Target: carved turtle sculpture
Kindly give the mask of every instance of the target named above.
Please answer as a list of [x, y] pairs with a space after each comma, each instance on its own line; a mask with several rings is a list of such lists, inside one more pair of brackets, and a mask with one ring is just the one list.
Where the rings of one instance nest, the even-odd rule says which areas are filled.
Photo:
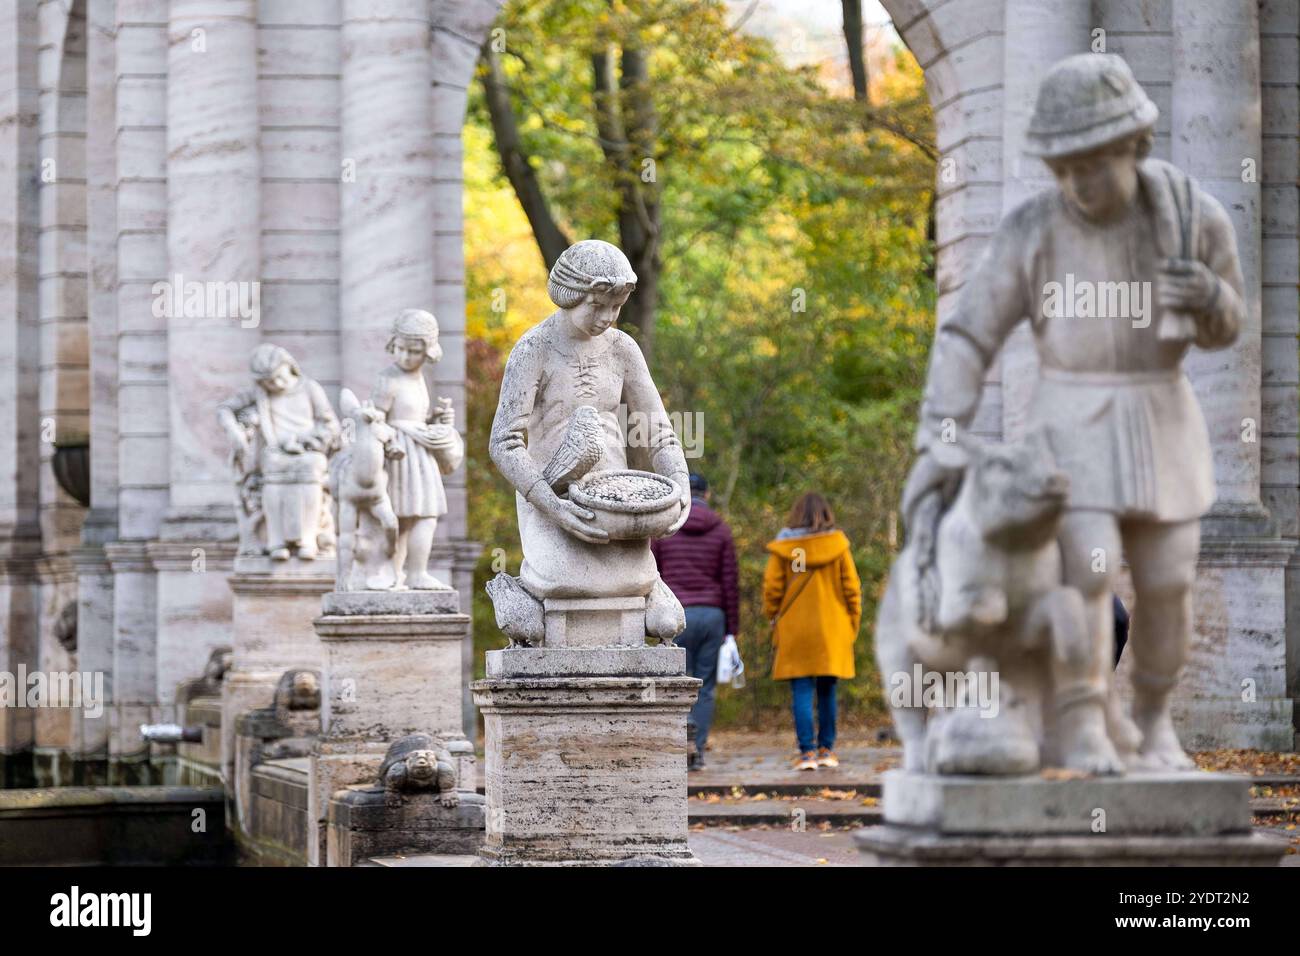
[[400, 738], [389, 746], [379, 770], [379, 782], [384, 788], [391, 803], [400, 802], [403, 794], [428, 790], [437, 790], [443, 807], [456, 807], [460, 801], [456, 788], [456, 773], [449, 751], [430, 735], [417, 733]]

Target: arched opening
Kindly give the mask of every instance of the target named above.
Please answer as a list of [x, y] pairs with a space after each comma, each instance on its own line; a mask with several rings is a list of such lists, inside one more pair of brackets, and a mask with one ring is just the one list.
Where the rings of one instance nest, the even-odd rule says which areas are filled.
[[[512, 494], [484, 454], [505, 355], [521, 333], [550, 314], [545, 270], [568, 243], [593, 236], [621, 245], [640, 277], [653, 270], [654, 334], [641, 311], [619, 318], [643, 347], [692, 465], [709, 479], [712, 499], [732, 525], [741, 566], [740, 643], [758, 679], [721, 701], [721, 720], [756, 722], [785, 711], [785, 688], [762, 673], [770, 655], [761, 602], [764, 549], [800, 492], [814, 486], [830, 497], [864, 567], [867, 621], [897, 535], [894, 512], [910, 457], [910, 441], [935, 308], [933, 263], [936, 85], [945, 82], [946, 54], [920, 4], [865, 5], [864, 29], [845, 31], [839, 5], [762, 4], [699, 5], [665, 23], [642, 23], [626, 10], [610, 25], [579, 4], [564, 13], [508, 2], [484, 48], [466, 127], [467, 384], [470, 391], [471, 537], [502, 545], [480, 563], [478, 586], [497, 572], [519, 566]], [[861, 641], [857, 658], [863, 677], [846, 690], [851, 712], [879, 709], [869, 641]], [[476, 599], [476, 630], [482, 651], [499, 643], [490, 608]], [[898, 28], [930, 43], [922, 63]], [[648, 227], [657, 237], [655, 256], [635, 253]], [[563, 56], [544, 43], [557, 34], [570, 38]], [[956, 137], [964, 114], [955, 110], [943, 134]]]

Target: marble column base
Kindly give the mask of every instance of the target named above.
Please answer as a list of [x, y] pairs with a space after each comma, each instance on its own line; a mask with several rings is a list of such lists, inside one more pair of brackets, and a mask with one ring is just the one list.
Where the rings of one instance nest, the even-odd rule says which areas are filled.
[[[557, 866], [626, 865], [700, 865], [688, 847], [686, 715], [697, 696], [701, 681], [685, 676], [685, 651], [677, 647], [625, 646], [621, 609], [601, 608], [598, 612], [614, 626], [605, 647], [592, 646], [590, 628], [582, 621], [562, 623], [565, 635], [584, 634], [583, 646], [515, 648], [487, 653], [488, 678], [471, 685], [486, 727], [487, 830], [479, 855], [481, 865]], [[566, 613], [581, 614], [581, 608], [565, 607]], [[548, 640], [554, 632], [548, 616]]]
[[1056, 780], [1036, 776], [1016, 777], [939, 776], [894, 770], [882, 775], [885, 825], [862, 830], [855, 837], [867, 865], [999, 866], [1004, 865], [1076, 866], [1148, 865], [1277, 865], [1286, 845], [1251, 831], [1248, 779], [1224, 774], [1162, 773]]
[[[410, 733], [429, 733], [449, 742], [463, 740], [461, 671], [462, 645], [469, 635], [470, 617], [459, 612], [459, 594], [452, 589], [438, 590], [334, 592], [325, 595], [314, 625], [326, 654], [322, 675], [322, 724], [325, 729], [311, 753], [308, 816], [308, 857], [312, 866], [328, 865], [327, 833], [329, 805], [336, 792], [350, 786], [374, 784], [388, 744]], [[458, 780], [474, 780], [474, 756], [470, 747], [457, 766]]]

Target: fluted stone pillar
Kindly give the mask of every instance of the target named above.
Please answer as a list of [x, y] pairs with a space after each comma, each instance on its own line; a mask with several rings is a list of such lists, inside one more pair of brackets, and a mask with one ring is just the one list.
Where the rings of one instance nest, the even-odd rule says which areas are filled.
[[[35, 558], [40, 548], [36, 489], [39, 470], [39, 417], [37, 410], [38, 325], [37, 320], [37, 197], [30, 184], [38, 164], [36, 55], [38, 46], [37, 9], [33, 4], [4, 4], [0, 6], [0, 278], [0, 353], [8, 358], [0, 364], [0, 669], [15, 673], [21, 663], [33, 667], [39, 610]], [[0, 708], [0, 785], [22, 785], [29, 781], [32, 734], [31, 712], [23, 708]]]
[[[170, 314], [167, 325], [169, 412], [169, 509], [160, 536], [166, 542], [150, 549], [158, 560], [158, 630], [159, 700], [171, 701], [177, 680], [200, 675], [211, 650], [229, 641], [232, 599], [224, 578], [234, 551], [226, 543], [235, 537], [227, 439], [215, 416], [217, 403], [249, 384], [248, 359], [260, 340], [260, 179], [257, 2], [253, 0], [170, 0], [167, 67], [167, 245], [170, 282], [186, 289], [184, 314]], [[194, 283], [201, 283], [206, 300], [199, 315], [188, 299]]]
[[[70, 555], [77, 574], [78, 633], [77, 662], [79, 670], [104, 673], [106, 693], [111, 683], [113, 631], [113, 575], [102, 545], [118, 537], [118, 366], [116, 202], [116, 38], [113, 29], [116, 1], [110, 0], [90, 10], [87, 58], [86, 182], [90, 393], [91, 505], [82, 526], [82, 544]], [[106, 705], [103, 716], [82, 715], [77, 743], [77, 758], [89, 767], [84, 779], [99, 780], [107, 757], [110, 716]]]
[[154, 722], [158, 714], [156, 679], [156, 576], [144, 542], [112, 542], [104, 547], [114, 578], [114, 637], [112, 661], [113, 680], [109, 694], [112, 709], [109, 738], [110, 784], [150, 783], [147, 766], [149, 749], [138, 732], [141, 724]]
[[[257, 0], [171, 0], [169, 8], [167, 72], [167, 247], [171, 282], [179, 273], [185, 283], [254, 283], [260, 273], [260, 176], [257, 69]], [[168, 325], [170, 424], [170, 524], [187, 525], [202, 538], [227, 530], [216, 526], [233, 522], [226, 439], [214, 414], [217, 403], [248, 383], [248, 357], [259, 341], [258, 316], [225, 315], [209, 298], [202, 315], [170, 315]]]
[[[1025, 136], [1034, 108], [1040, 82], [1050, 68], [1065, 57], [1087, 51], [1093, 25], [1089, 0], [1006, 0], [1003, 78], [1003, 215], [1036, 193], [1055, 184], [1050, 171], [1041, 160], [1024, 155]], [[1016, 328], [1001, 351], [999, 362], [1003, 412], [1002, 431], [1005, 439], [1017, 438], [1024, 431], [1032, 393], [1037, 379], [1038, 361], [1031, 330], [1026, 322]]]
[[1261, 446], [1267, 429], [1261, 419], [1262, 317], [1261, 165], [1262, 157], [1259, 9], [1255, 3], [1220, 3], [1213, 0], [1171, 0], [1172, 78], [1170, 159], [1221, 202], [1233, 224], [1244, 279], [1246, 316], [1237, 342], [1229, 349], [1212, 352], [1191, 349], [1184, 364], [1203, 408], [1213, 448], [1217, 500], [1202, 522], [1201, 553], [1195, 590], [1195, 636], [1172, 708], [1183, 742], [1190, 747], [1244, 747], [1288, 750], [1294, 743], [1294, 703], [1287, 688], [1287, 645], [1286, 568], [1294, 552], [1294, 540], [1275, 536], [1289, 521], [1271, 522], [1261, 500]]
[[340, 188], [340, 341], [342, 356], [342, 384], [362, 395], [368, 394], [377, 372], [387, 362], [384, 348], [393, 318], [402, 308], [434, 308], [434, 267], [433, 190], [435, 175], [431, 90], [430, 7], [428, 0], [342, 0], [341, 144], [344, 178]]
[[131, 780], [135, 765], [146, 752], [137, 726], [150, 718], [148, 702], [157, 700], [153, 651], [156, 629], [156, 575], [145, 551], [145, 542], [157, 536], [168, 501], [168, 387], [167, 318], [153, 314], [153, 288], [168, 272], [166, 230], [167, 188], [166, 91], [168, 9], [166, 0], [141, 0], [117, 4], [114, 15], [115, 63], [115, 222], [117, 335], [118, 540], [104, 546], [114, 576], [110, 748], [110, 778]]
[[1206, 527], [1210, 534], [1223, 519], [1261, 519], [1264, 515], [1260, 499], [1260, 315], [1260, 165], [1262, 157], [1260, 95], [1260, 55], [1258, 9], [1255, 3], [1224, 3], [1213, 0], [1172, 0], [1173, 54], [1171, 120], [1171, 161], [1192, 176], [1222, 203], [1234, 225], [1245, 285], [1246, 320], [1236, 343], [1229, 349], [1213, 352], [1192, 350], [1184, 365], [1203, 405], [1213, 448], [1218, 497]]

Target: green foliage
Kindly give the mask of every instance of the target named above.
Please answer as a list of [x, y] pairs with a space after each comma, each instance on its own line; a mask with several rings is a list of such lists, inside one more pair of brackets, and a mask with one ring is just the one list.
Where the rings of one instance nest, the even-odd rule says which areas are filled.
[[[918, 66], [900, 47], [889, 71], [873, 76], [873, 107], [830, 91], [814, 69], [785, 66], [768, 42], [729, 30], [721, 3], [677, 0], [532, 2], [511, 3], [505, 12], [506, 64], [523, 136], [556, 217], [574, 238], [616, 239], [610, 181], [592, 121], [590, 52], [604, 41], [634, 37], [651, 51], [651, 76], [659, 129], [656, 163], [663, 207], [661, 295], [652, 370], [670, 411], [703, 423], [702, 456], [689, 463], [710, 478], [716, 505], [735, 531], [742, 576], [742, 648], [750, 679], [745, 689], [719, 693], [719, 722], [761, 724], [784, 718], [788, 691], [766, 676], [771, 657], [760, 595], [765, 549], [797, 494], [814, 488], [828, 497], [852, 543], [864, 587], [864, 625], [857, 649], [859, 677], [841, 685], [846, 720], [876, 716], [884, 710], [868, 637], [891, 557], [891, 526], [906, 470], [930, 338], [935, 296], [927, 231], [934, 171], [929, 112]], [[491, 312], [487, 296], [504, 283], [531, 284], [530, 304], [546, 279], [537, 251], [518, 245], [518, 223], [485, 216], [476, 233], [474, 183], [501, 188], [495, 158], [487, 148], [473, 149], [467, 130], [467, 258], [471, 341], [468, 352], [471, 534], [485, 543], [474, 610], [478, 648], [501, 646], [483, 590], [495, 547], [516, 574], [519, 559], [512, 493], [485, 457], [504, 349], [524, 327], [546, 316]], [[490, 129], [476, 90], [469, 115], [470, 128]], [[510, 263], [483, 251], [505, 237], [512, 243]]]

